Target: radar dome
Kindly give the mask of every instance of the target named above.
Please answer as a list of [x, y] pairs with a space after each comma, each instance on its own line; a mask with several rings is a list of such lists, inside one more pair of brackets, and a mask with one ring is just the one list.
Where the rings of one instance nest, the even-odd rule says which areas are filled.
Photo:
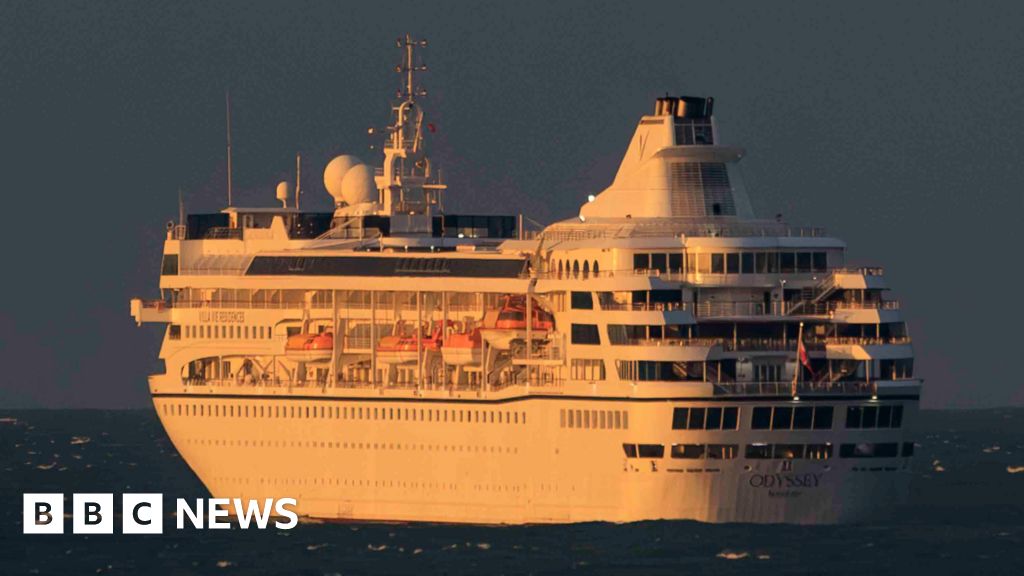
[[282, 202], [283, 206], [287, 207], [288, 199], [291, 193], [291, 188], [290, 184], [286, 181], [282, 181], [277, 184], [276, 191], [276, 199]]
[[374, 179], [374, 171], [371, 167], [364, 164], [359, 164], [348, 170], [342, 182], [341, 191], [345, 202], [351, 206], [369, 202], [376, 202], [378, 199], [377, 189]]
[[343, 194], [343, 180], [352, 167], [360, 165], [361, 161], [356, 157], [351, 155], [342, 155], [334, 158], [328, 163], [324, 171], [324, 184], [329, 194], [333, 197], [336, 205], [346, 200]]

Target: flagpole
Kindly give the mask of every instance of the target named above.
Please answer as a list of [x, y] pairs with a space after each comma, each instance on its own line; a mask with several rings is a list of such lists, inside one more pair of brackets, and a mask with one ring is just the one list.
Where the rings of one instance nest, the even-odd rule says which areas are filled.
[[802, 373], [802, 365], [800, 352], [803, 345], [802, 336], [803, 327], [804, 323], [800, 321], [799, 326], [796, 353], [796, 363], [795, 370], [792, 382], [791, 393], [794, 398], [798, 397], [798, 383]]

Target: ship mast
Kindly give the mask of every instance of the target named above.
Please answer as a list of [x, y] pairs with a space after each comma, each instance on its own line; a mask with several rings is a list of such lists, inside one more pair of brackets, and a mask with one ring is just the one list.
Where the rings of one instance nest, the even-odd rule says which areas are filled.
[[439, 170], [435, 170], [425, 152], [423, 129], [427, 128], [432, 131], [433, 125], [424, 123], [424, 112], [417, 99], [426, 97], [426, 91], [416, 85], [416, 73], [427, 71], [427, 66], [421, 63], [417, 64], [417, 50], [427, 46], [427, 41], [407, 34], [395, 42], [403, 52], [402, 63], [394, 68], [397, 73], [404, 75], [404, 85], [397, 95], [400, 102], [392, 107], [393, 123], [387, 128], [388, 136], [384, 150], [383, 168], [376, 177], [376, 184], [381, 193], [384, 213], [429, 216], [441, 211], [441, 193], [447, 188], [441, 180]]

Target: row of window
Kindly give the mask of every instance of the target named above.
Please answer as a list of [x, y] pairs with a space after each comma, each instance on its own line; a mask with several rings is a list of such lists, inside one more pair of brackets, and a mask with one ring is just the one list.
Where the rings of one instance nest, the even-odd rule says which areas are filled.
[[303, 406], [232, 404], [177, 403], [163, 405], [163, 414], [175, 416], [226, 417], [249, 418], [308, 418], [354, 420], [378, 420], [518, 424], [526, 424], [526, 413], [517, 411], [489, 410], [465, 410], [379, 407], [307, 405]]
[[879, 406], [851, 406], [847, 408], [846, 421], [846, 427], [866, 429], [877, 428], [900, 428], [902, 424], [903, 409], [902, 405], [881, 405]]
[[565, 428], [610, 429], [629, 429], [628, 411], [608, 410], [597, 410], [561, 409], [560, 414], [560, 427]]
[[758, 430], [807, 430], [811, 429], [820, 430], [827, 430], [832, 428], [834, 410], [833, 406], [801, 406], [797, 407], [785, 406], [778, 406], [774, 407], [755, 407], [752, 412], [751, 421], [751, 429]]
[[827, 254], [823, 251], [775, 252], [771, 251], [711, 253], [687, 253], [685, 259], [685, 270], [683, 253], [636, 253], [633, 257], [633, 269], [638, 270], [655, 270], [664, 273], [739, 274], [806, 273], [827, 271]]
[[739, 420], [738, 413], [738, 407], [713, 407], [707, 408], [699, 407], [682, 407], [673, 409], [672, 429], [677, 430], [733, 430], [738, 429]]
[[603, 360], [599, 359], [572, 359], [570, 366], [570, 377], [575, 380], [602, 381], [606, 379], [605, 365]]
[[833, 447], [831, 443], [806, 444], [777, 444], [755, 443], [746, 446], [745, 455], [747, 459], [809, 459], [820, 460], [832, 458], [833, 453]]
[[[745, 457], [749, 459], [800, 459], [823, 460], [833, 458], [833, 445], [829, 443], [807, 444], [784, 444], [755, 443], [745, 446]], [[914, 443], [904, 442], [901, 450], [898, 442], [882, 443], [841, 444], [839, 454], [840, 458], [877, 458], [910, 457], [914, 452]], [[738, 453], [738, 444], [675, 444], [670, 447], [670, 457], [678, 459], [734, 459]], [[627, 458], [663, 458], [665, 453], [664, 444], [639, 444], [623, 443], [623, 450]]]
[[[670, 457], [677, 459], [709, 459], [720, 460], [736, 458], [738, 453], [738, 445], [734, 444], [673, 444], [670, 448]], [[627, 458], [664, 458], [664, 446], [659, 444], [635, 444], [623, 443], [623, 449]]]
[[184, 331], [184, 337], [188, 339], [269, 339], [273, 336], [271, 328], [266, 326], [214, 325], [187, 325], [183, 326], [171, 324], [169, 330], [169, 340], [180, 340]]

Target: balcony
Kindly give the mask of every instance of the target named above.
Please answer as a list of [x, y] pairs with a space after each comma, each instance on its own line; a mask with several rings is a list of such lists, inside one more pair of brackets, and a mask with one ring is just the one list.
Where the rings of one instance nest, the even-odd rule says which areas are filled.
[[171, 314], [170, 307], [164, 300], [144, 300], [139, 298], [135, 298], [130, 301], [130, 312], [139, 326], [144, 322], [160, 322], [167, 323], [171, 321]]

